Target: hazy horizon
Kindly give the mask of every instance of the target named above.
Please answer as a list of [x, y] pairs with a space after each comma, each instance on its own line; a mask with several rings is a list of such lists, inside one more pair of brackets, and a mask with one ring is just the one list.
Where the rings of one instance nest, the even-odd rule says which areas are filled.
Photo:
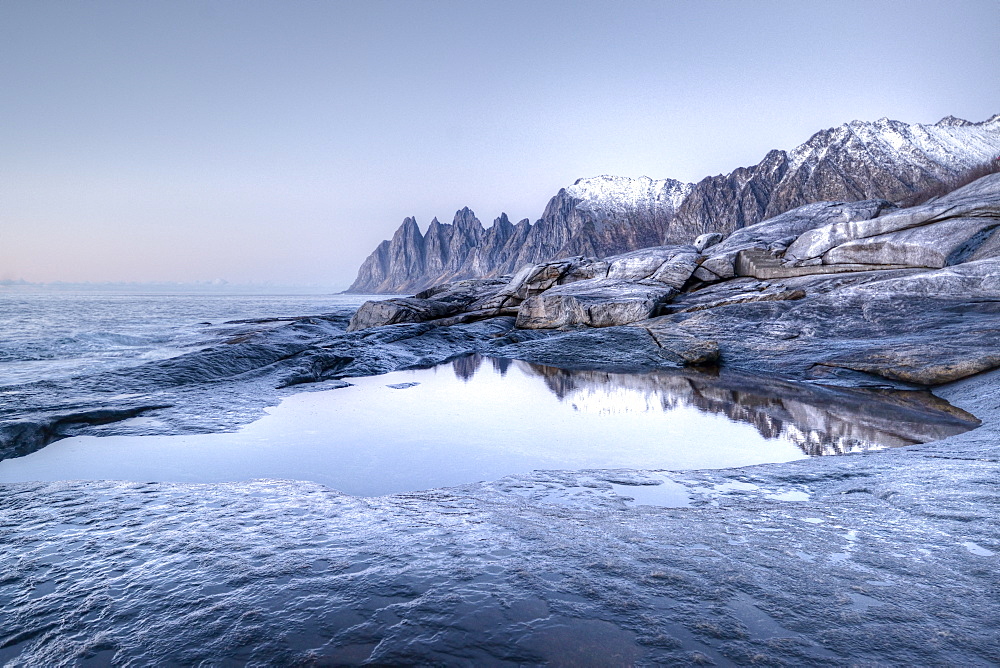
[[579, 178], [608, 174], [694, 181], [758, 162], [771, 148], [790, 149], [817, 131], [856, 119], [932, 123], [949, 114], [979, 122], [999, 112], [1000, 2], [961, 2], [742, 3], [400, 2], [0, 2], [0, 83], [5, 91], [0, 131], [0, 280], [88, 282], [204, 282], [306, 284], [346, 288], [365, 256], [409, 215], [424, 229], [433, 217], [449, 223], [456, 210], [468, 205], [487, 226], [500, 214], [537, 220], [550, 196]]

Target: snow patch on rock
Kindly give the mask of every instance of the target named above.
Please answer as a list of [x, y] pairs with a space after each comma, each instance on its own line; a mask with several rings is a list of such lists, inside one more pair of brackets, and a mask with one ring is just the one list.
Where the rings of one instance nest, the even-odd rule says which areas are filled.
[[674, 212], [695, 186], [691, 183], [685, 183], [672, 179], [655, 180], [645, 176], [635, 178], [619, 176], [603, 175], [595, 177], [578, 179], [574, 184], [566, 189], [571, 196], [582, 201], [576, 208], [596, 214], [599, 218], [615, 214], [625, 214], [638, 209]]
[[887, 167], [906, 164], [917, 165], [933, 173], [950, 173], [971, 168], [1000, 156], [1000, 113], [981, 123], [973, 123], [949, 116], [935, 124], [909, 124], [884, 118], [871, 122], [856, 120], [815, 134], [811, 139], [788, 153], [790, 170], [796, 170], [805, 165], [818, 163], [833, 147], [852, 146], [858, 155], [864, 154]]

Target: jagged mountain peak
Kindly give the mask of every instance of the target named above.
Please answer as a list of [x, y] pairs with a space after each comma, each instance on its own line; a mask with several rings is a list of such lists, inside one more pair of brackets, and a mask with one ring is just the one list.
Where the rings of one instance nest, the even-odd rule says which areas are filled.
[[970, 125], [975, 125], [969, 121], [951, 115], [949, 115], [944, 117], [933, 125], [943, 127], [968, 126]]
[[513, 227], [509, 219], [507, 214], [505, 212], [501, 212], [500, 216], [493, 220], [493, 227], [502, 226], [500, 227], [508, 226]]
[[419, 227], [414, 217], [405, 217], [403, 222], [396, 232], [395, 236], [411, 235], [415, 233], [418, 235], [420, 234]]
[[366, 260], [351, 291], [390, 292], [415, 291], [446, 280], [511, 273], [524, 265], [572, 255], [604, 256], [667, 243], [687, 243], [703, 232], [730, 233], [810, 202], [879, 199], [897, 201], [923, 188], [946, 181], [966, 170], [1000, 156], [1000, 117], [1000, 113], [978, 124], [949, 116], [933, 124], [910, 124], [884, 117], [875, 121], [856, 120], [814, 133], [806, 142], [789, 151], [771, 149], [760, 163], [704, 179], [695, 184], [669, 179], [604, 175], [578, 179], [551, 198], [538, 221], [531, 225], [526, 218], [513, 227], [504, 213], [486, 230], [468, 206], [457, 212], [453, 224], [432, 223], [424, 237], [410, 218]]
[[465, 228], [472, 227], [477, 227], [482, 228], [482, 224], [471, 209], [466, 206], [456, 212], [452, 223], [457, 227], [461, 227]]
[[789, 166], [792, 171], [819, 163], [832, 149], [842, 153], [850, 153], [853, 159], [866, 161], [882, 168], [901, 163], [916, 165], [929, 173], [967, 169], [991, 159], [1000, 149], [997, 132], [1000, 127], [1000, 114], [980, 123], [973, 123], [949, 115], [934, 124], [911, 124], [886, 118], [871, 122], [856, 120], [815, 133], [808, 141], [789, 152]]

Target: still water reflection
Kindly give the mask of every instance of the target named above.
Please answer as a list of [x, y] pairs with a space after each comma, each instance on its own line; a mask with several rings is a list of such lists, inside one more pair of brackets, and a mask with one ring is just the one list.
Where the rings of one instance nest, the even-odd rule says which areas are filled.
[[[205, 435], [76, 437], [62, 440], [28, 456], [0, 462], [0, 482], [20, 480], [107, 479], [207, 482], [269, 478], [310, 479], [351, 494], [374, 495], [467, 483], [535, 469], [630, 468], [673, 470], [738, 466], [905, 445], [934, 440], [971, 429], [978, 424], [974, 417], [927, 393], [850, 390], [776, 381], [736, 374], [715, 375], [685, 371], [626, 374], [565, 370], [504, 359], [469, 356], [438, 367], [351, 380], [352, 388], [296, 394], [269, 410], [269, 415], [235, 433]], [[135, 428], [156, 426], [147, 416], [134, 421]]]

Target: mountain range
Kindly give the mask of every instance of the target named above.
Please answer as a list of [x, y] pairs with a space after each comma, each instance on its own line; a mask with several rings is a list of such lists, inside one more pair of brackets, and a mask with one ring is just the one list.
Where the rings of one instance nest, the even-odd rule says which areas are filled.
[[450, 225], [433, 219], [423, 234], [414, 218], [406, 218], [390, 240], [383, 241], [363, 263], [348, 293], [412, 293], [446, 281], [511, 274], [524, 265], [575, 255], [601, 257], [652, 246], [688, 242], [704, 232], [719, 232], [725, 235], [808, 203], [824, 201], [854, 201], [877, 198], [898, 201], [922, 189], [947, 182], [963, 172], [1000, 157], [1000, 117], [999, 113], [979, 124], [949, 116], [933, 124], [909, 124], [884, 118], [873, 122], [855, 121], [818, 132], [792, 151], [771, 150], [760, 163], [692, 183], [605, 175], [577, 180], [551, 198], [537, 222], [524, 219], [514, 225], [503, 213], [487, 229], [468, 207], [459, 210]]

